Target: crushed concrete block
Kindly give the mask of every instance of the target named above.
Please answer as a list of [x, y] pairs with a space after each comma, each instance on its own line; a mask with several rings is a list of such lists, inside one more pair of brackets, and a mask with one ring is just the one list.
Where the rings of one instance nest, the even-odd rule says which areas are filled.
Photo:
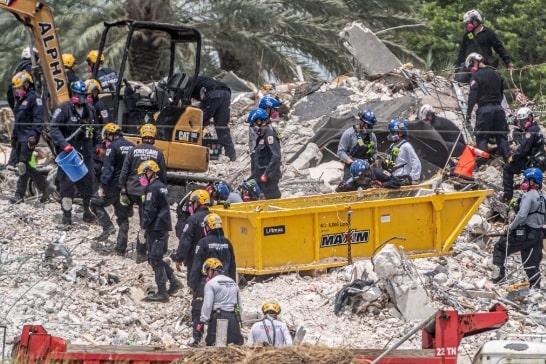
[[308, 143], [304, 151], [300, 154], [294, 162], [292, 162], [292, 166], [298, 170], [301, 170], [316, 166], [319, 164], [322, 159], [322, 153], [319, 148], [315, 143]]
[[353, 22], [345, 27], [339, 34], [340, 39], [343, 45], [358, 62], [363, 67], [365, 74], [372, 75], [386, 73], [398, 68], [402, 65], [400, 61], [385, 45], [369, 28], [358, 22]]
[[402, 261], [399, 253], [395, 245], [391, 244], [386, 244], [381, 251], [377, 253], [373, 260], [374, 266], [374, 270], [377, 275], [379, 279], [387, 279], [391, 278], [396, 275], [404, 274], [404, 271], [402, 267]]

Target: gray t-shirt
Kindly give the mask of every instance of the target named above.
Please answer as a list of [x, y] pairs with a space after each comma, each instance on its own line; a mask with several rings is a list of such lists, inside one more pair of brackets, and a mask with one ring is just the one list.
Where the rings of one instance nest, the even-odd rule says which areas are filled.
[[[285, 323], [275, 319], [273, 319], [266, 315], [262, 321], [254, 323], [249, 334], [247, 343], [251, 345], [255, 343], [267, 343], [272, 346], [281, 346], [292, 345], [292, 338], [287, 326]], [[274, 331], [272, 328], [274, 325]]]
[[206, 283], [204, 290], [204, 299], [200, 317], [200, 322], [208, 322], [210, 319], [212, 311], [219, 309], [229, 312], [234, 312], [236, 304], [239, 304], [241, 316], [242, 314], [242, 307], [239, 290], [236, 282], [227, 276], [223, 275], [218, 275]]

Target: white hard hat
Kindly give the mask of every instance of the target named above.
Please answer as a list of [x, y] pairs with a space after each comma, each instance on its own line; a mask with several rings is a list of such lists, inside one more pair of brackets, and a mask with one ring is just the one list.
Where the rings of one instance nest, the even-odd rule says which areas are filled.
[[[22, 50], [21, 54], [21, 58], [24, 59], [31, 59], [32, 53], [31, 55], [30, 47], [26, 47]], [[36, 57], [38, 56], [38, 52], [36, 48], [33, 47], [32, 49]]]

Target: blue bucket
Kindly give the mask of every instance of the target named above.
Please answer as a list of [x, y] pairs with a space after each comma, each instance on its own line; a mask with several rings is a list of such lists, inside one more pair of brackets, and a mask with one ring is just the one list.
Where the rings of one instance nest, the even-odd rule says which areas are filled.
[[68, 177], [72, 182], [76, 182], [83, 178], [88, 172], [88, 168], [84, 163], [83, 159], [77, 151], [74, 148], [69, 154], [63, 151], [57, 156], [55, 160], [59, 167], [65, 172]]

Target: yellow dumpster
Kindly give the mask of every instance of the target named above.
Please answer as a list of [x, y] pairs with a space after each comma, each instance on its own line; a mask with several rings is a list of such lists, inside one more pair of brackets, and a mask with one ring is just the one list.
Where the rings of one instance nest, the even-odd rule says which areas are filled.
[[486, 196], [492, 194], [492, 190], [483, 190], [460, 192], [442, 192], [420, 187], [395, 190], [378, 189], [361, 192], [350, 192], [232, 204], [227, 210], [218, 205], [210, 209], [222, 217], [225, 234], [233, 244], [239, 273], [258, 275], [341, 266], [348, 263], [348, 246], [350, 241], [351, 259], [370, 257], [380, 244], [394, 237], [400, 237], [391, 243], [404, 247], [405, 251], [415, 256], [429, 256], [447, 253], [454, 242]]

